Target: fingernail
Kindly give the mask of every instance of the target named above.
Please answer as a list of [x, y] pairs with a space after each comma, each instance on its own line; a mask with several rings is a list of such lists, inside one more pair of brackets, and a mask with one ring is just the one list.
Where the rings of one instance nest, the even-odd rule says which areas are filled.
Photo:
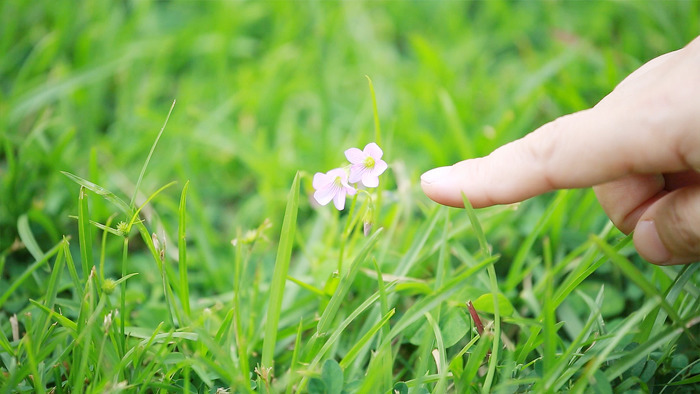
[[650, 262], [656, 264], [662, 264], [669, 261], [672, 257], [671, 253], [667, 249], [661, 240], [653, 220], [643, 220], [638, 223], [635, 229], [634, 240], [635, 245], [640, 255]]
[[447, 166], [448, 167], [439, 167], [428, 171], [421, 175], [421, 181], [429, 184], [437, 182], [447, 177], [447, 176], [450, 171], [451, 167]]

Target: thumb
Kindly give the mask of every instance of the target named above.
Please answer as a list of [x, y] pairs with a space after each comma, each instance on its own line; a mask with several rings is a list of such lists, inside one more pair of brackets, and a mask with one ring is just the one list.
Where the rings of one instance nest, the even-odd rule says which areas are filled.
[[635, 246], [640, 255], [649, 262], [660, 265], [684, 264], [700, 260], [700, 186], [693, 186], [676, 190], [664, 196], [652, 204], [640, 218], [635, 228], [634, 239]]

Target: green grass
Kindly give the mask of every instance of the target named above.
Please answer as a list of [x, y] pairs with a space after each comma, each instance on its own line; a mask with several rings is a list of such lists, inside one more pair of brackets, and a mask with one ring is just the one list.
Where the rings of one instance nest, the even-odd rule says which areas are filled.
[[[0, 6], [0, 393], [11, 392], [230, 392], [390, 393], [455, 392], [695, 392], [700, 390], [700, 266], [656, 267], [641, 261], [628, 238], [612, 227], [589, 190], [559, 191], [514, 206], [459, 210], [436, 206], [420, 192], [419, 175], [429, 168], [484, 154], [558, 116], [592, 106], [630, 72], [650, 58], [684, 45], [700, 31], [698, 2], [537, 2], [328, 1], [88, 2], [72, 8], [50, 0], [28, 3], [7, 1]], [[377, 190], [357, 195], [343, 212], [312, 204], [312, 175], [344, 164], [343, 150], [379, 141], [390, 167]], [[485, 329], [480, 333], [466, 305], [470, 300]]]

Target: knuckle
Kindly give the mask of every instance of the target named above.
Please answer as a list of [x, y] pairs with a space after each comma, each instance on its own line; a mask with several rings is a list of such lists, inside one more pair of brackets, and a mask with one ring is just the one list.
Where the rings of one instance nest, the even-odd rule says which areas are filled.
[[543, 178], [548, 185], [553, 188], [556, 184], [560, 183], [555, 178], [555, 167], [562, 161], [557, 159], [560, 154], [561, 142], [566, 132], [566, 117], [560, 117], [549, 123], [525, 137], [528, 143], [524, 144], [522, 152], [523, 159], [535, 165], [537, 171]]

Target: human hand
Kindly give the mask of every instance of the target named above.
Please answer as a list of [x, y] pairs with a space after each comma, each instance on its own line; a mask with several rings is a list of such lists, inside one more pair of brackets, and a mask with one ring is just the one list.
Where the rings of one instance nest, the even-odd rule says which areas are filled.
[[462, 192], [475, 208], [513, 203], [556, 189], [593, 187], [601, 205], [614, 224], [625, 233], [633, 231], [635, 247], [643, 258], [655, 264], [683, 264], [700, 260], [700, 139], [700, 36], [681, 49], [655, 58], [632, 73], [593, 108], [564, 116], [544, 125], [521, 139], [502, 146], [485, 157], [466, 160], [447, 167], [440, 167], [422, 174], [421, 183], [425, 194], [439, 204], [462, 207]]

